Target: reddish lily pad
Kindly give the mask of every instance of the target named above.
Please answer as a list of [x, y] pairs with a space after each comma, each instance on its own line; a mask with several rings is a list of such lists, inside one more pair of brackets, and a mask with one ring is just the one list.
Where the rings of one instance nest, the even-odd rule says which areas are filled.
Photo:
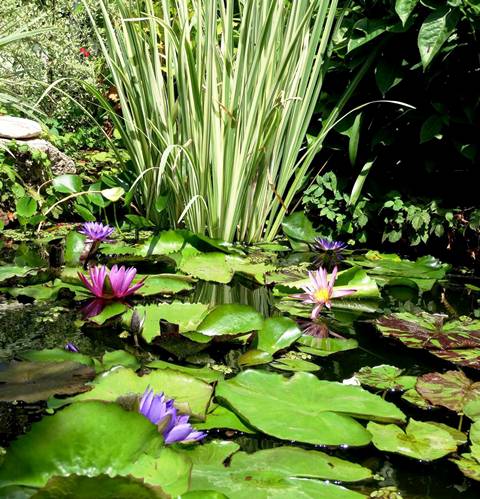
[[473, 382], [460, 371], [448, 371], [444, 374], [438, 373], [430, 373], [419, 377], [416, 386], [416, 390], [428, 401], [434, 405], [445, 407], [458, 413], [463, 414], [465, 405], [472, 401], [480, 399], [480, 382]]
[[0, 371], [0, 401], [7, 401], [21, 400], [27, 402], [33, 402], [46, 399], [56, 394], [75, 394], [91, 390], [91, 386], [85, 384], [94, 379], [96, 374], [94, 369], [81, 363], [70, 361], [63, 362], [12, 362]]
[[402, 376], [403, 370], [393, 366], [387, 365], [379, 365], [372, 367], [362, 367], [355, 375], [362, 385], [364, 385], [381, 390], [402, 391], [410, 389], [414, 387], [417, 379], [415, 376]]
[[403, 312], [380, 317], [376, 322], [376, 327], [384, 336], [391, 337], [399, 340], [408, 347], [428, 350], [433, 354], [445, 360], [458, 364], [480, 369], [480, 321], [467, 318], [462, 318], [454, 320], [446, 320], [446, 316], [423, 313], [419, 315]]

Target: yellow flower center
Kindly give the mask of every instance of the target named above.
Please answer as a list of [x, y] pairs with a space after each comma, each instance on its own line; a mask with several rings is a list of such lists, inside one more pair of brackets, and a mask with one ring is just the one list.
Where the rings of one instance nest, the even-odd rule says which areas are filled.
[[330, 293], [328, 288], [322, 288], [315, 291], [314, 296], [316, 300], [320, 303], [326, 303], [330, 298]]

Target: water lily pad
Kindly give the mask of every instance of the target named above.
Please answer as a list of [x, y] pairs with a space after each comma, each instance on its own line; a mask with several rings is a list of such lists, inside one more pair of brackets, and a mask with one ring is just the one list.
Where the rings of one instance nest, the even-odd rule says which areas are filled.
[[438, 427], [448, 432], [453, 437], [455, 441], [458, 446], [465, 444], [468, 440], [466, 434], [456, 428], [451, 427], [443, 423], [439, 422], [431, 421], [427, 421], [427, 423]]
[[5, 401], [21, 400], [27, 402], [33, 402], [46, 399], [56, 394], [71, 394], [88, 391], [91, 387], [85, 384], [95, 378], [95, 370], [83, 364], [71, 361], [50, 363], [42, 362], [13, 362], [0, 368], [0, 400]]
[[256, 341], [256, 347], [260, 350], [273, 354], [280, 350], [285, 349], [298, 339], [302, 334], [302, 332], [294, 321], [285, 317], [273, 317], [265, 320], [262, 328], [258, 331]]
[[102, 363], [101, 370], [108, 370], [114, 367], [121, 366], [135, 370], [139, 369], [140, 364], [136, 357], [132, 354], [123, 350], [116, 350], [105, 353], [102, 358]]
[[420, 408], [425, 410], [429, 410], [435, 407], [431, 404], [424, 398], [419, 394], [415, 388], [413, 388], [408, 390], [403, 393], [401, 398], [414, 405]]
[[168, 398], [173, 398], [182, 408], [183, 413], [185, 408], [189, 408], [189, 412], [198, 419], [203, 420], [212, 394], [212, 387], [196, 378], [180, 372], [167, 369], [154, 371], [144, 376], [137, 376], [133, 370], [126, 368], [119, 368], [100, 375], [91, 385], [91, 391], [69, 399], [53, 399], [49, 405], [56, 408], [72, 402], [91, 400], [114, 401], [121, 397], [131, 394], [142, 395], [149, 385], [156, 392], [164, 392]]
[[362, 267], [367, 270], [368, 274], [375, 277], [375, 279], [379, 285], [391, 284], [395, 284], [395, 279], [400, 278], [402, 285], [410, 284], [417, 287], [422, 291], [430, 291], [437, 280], [443, 279], [450, 268], [450, 265], [441, 263], [439, 260], [431, 256], [425, 256], [418, 258], [415, 262], [403, 259], [394, 258], [390, 255], [386, 255], [376, 252], [369, 252], [364, 256], [346, 260], [350, 264]]
[[379, 424], [372, 422], [368, 423], [367, 429], [373, 436], [372, 443], [379, 449], [384, 451], [397, 453], [421, 460], [426, 461], [430, 461], [441, 458], [450, 453], [456, 451], [457, 445], [453, 436], [447, 431], [435, 425], [410, 419], [405, 432], [399, 427], [393, 424], [385, 425]]
[[55, 349], [32, 350], [22, 352], [18, 355], [21, 359], [36, 362], [57, 362], [72, 361], [93, 367], [95, 364], [91, 357], [79, 353], [75, 353], [59, 348], [53, 348]]
[[322, 368], [316, 364], [300, 358], [281, 357], [271, 363], [271, 366], [277, 369], [285, 371], [300, 372], [315, 372], [320, 370]]
[[403, 376], [403, 370], [393, 366], [387, 365], [380, 365], [372, 367], [362, 367], [354, 376], [364, 385], [381, 390], [399, 391], [403, 391], [414, 388], [417, 380], [417, 376]]
[[197, 328], [196, 331], [206, 336], [235, 335], [258, 330], [262, 328], [264, 320], [262, 316], [251, 306], [239, 304], [227, 304], [223, 305], [219, 305], [212, 310], [203, 320]]
[[54, 477], [49, 480], [46, 485], [32, 496], [33, 499], [70, 499], [74, 497], [77, 499], [133, 499], [166, 499], [170, 497], [160, 488], [144, 483], [142, 479], [131, 477], [123, 477], [119, 476], [112, 478], [106, 475], [101, 475], [93, 477], [73, 475], [66, 477]]
[[32, 273], [36, 270], [30, 267], [24, 266], [6, 265], [2, 265], [0, 268], [0, 283], [14, 277], [24, 277], [30, 273]]
[[462, 371], [448, 371], [445, 373], [430, 373], [419, 377], [416, 386], [416, 390], [427, 400], [432, 404], [444, 407], [463, 415], [465, 405], [474, 400], [480, 400], [480, 382], [473, 383]]
[[238, 359], [238, 365], [243, 366], [253, 366], [258, 365], [267, 364], [273, 360], [273, 358], [271, 354], [262, 350], [255, 349], [251, 349], [241, 355]]
[[[188, 479], [190, 468], [189, 463], [169, 449], [161, 449], [163, 439], [155, 426], [149, 420], [139, 413], [126, 411], [116, 404], [90, 401], [71, 405], [63, 410], [34, 424], [28, 433], [19, 437], [9, 448], [0, 470], [0, 486], [19, 485], [42, 487], [54, 476], [83, 475], [91, 477], [106, 474], [110, 476], [132, 476], [149, 480], [151, 465], [141, 466], [146, 455], [155, 460], [157, 471], [154, 486], [165, 477], [165, 492], [178, 494]], [[173, 480], [164, 471], [170, 473], [176, 466], [176, 478], [181, 474], [181, 479]]]
[[208, 448], [222, 443], [212, 442], [193, 450], [188, 454], [193, 463], [191, 490], [202, 490], [215, 489], [226, 494], [230, 499], [245, 499], [249, 497], [264, 499], [275, 497], [298, 497], [316, 499], [359, 499], [364, 496], [342, 487], [321, 481], [323, 479], [350, 481], [362, 480], [371, 476], [371, 471], [353, 463], [334, 458], [323, 453], [290, 447], [282, 447], [260, 451], [253, 454], [238, 452], [232, 456], [229, 466], [224, 466], [223, 461], [235, 451], [230, 447], [217, 450]]
[[268, 263], [262, 262], [253, 262], [249, 259], [238, 256], [227, 255], [226, 260], [228, 264], [232, 269], [236, 273], [238, 273], [253, 277], [255, 281], [261, 284], [265, 284], [265, 275], [269, 272], [273, 271], [277, 268], [273, 265]]
[[336, 338], [319, 338], [307, 335], [302, 335], [297, 341], [298, 350], [305, 353], [322, 357], [328, 356], [338, 352], [350, 350], [358, 347], [358, 342], [354, 339], [350, 338], [346, 339]]
[[187, 276], [183, 276], [175, 274], [161, 274], [157, 275], [139, 275], [138, 279], [146, 277], [144, 284], [137, 292], [138, 295], [144, 296], [151, 296], [159, 294], [174, 294], [191, 290], [193, 287], [191, 278]]
[[[180, 332], [189, 331], [195, 331], [197, 327], [207, 314], [209, 309], [208, 305], [197, 303], [182, 303], [176, 301], [170, 304], [165, 303], [142, 306], [137, 306], [135, 309], [141, 318], [145, 317], [145, 320], [142, 335], [146, 342], [150, 342], [160, 334], [160, 321], [163, 320], [173, 324], [178, 324]], [[129, 311], [124, 317], [124, 323], [128, 326], [130, 323], [133, 311]]]
[[141, 256], [164, 255], [175, 253], [180, 251], [185, 243], [185, 240], [181, 232], [172, 230], [168, 230], [160, 233], [150, 238], [141, 245], [138, 250], [138, 254]]
[[106, 304], [106, 306], [102, 309], [100, 313], [96, 315], [89, 318], [90, 321], [95, 323], [98, 325], [103, 325], [109, 320], [113, 318], [123, 314], [129, 307], [124, 303], [118, 302], [111, 302]]
[[296, 373], [290, 379], [278, 374], [255, 370], [246, 370], [230, 380], [218, 382], [216, 393], [217, 398], [222, 399], [249, 424], [266, 433], [282, 439], [318, 444], [333, 445], [366, 445], [370, 440], [370, 434], [353, 417], [383, 421], [404, 421], [405, 417], [399, 409], [377, 396], [357, 387], [317, 379], [314, 375], [307, 373]]
[[445, 321], [445, 316], [424, 313], [417, 315], [406, 312], [381, 317], [376, 322], [377, 329], [385, 336], [397, 339], [409, 347], [429, 350], [434, 355], [458, 364], [480, 369], [480, 321], [464, 318], [455, 320]]
[[234, 274], [234, 271], [230, 264], [227, 262], [225, 254], [216, 252], [211, 252], [213, 253], [197, 254], [183, 257], [179, 265], [179, 269], [185, 273], [206, 281], [212, 281], [226, 284], [230, 282]]
[[450, 461], [454, 462], [458, 467], [461, 472], [467, 477], [476, 481], [480, 481], [480, 461], [474, 458], [471, 453], [463, 453], [459, 459], [450, 459]]
[[150, 368], [161, 369], [168, 369], [178, 371], [187, 374], [203, 381], [207, 383], [211, 383], [217, 381], [222, 380], [224, 377], [223, 373], [210, 368], [206, 366], [200, 368], [196, 367], [191, 367], [179, 365], [161, 360], [155, 360], [146, 365]]
[[205, 422], [195, 424], [195, 428], [200, 430], [217, 429], [227, 429], [239, 431], [245, 433], [252, 434], [256, 431], [244, 424], [236, 414], [223, 406], [217, 405], [211, 412], [207, 413]]

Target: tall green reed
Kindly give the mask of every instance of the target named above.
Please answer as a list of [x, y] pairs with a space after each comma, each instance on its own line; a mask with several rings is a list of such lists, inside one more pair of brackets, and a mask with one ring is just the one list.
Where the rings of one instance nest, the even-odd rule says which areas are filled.
[[90, 88], [117, 128], [131, 161], [124, 165], [133, 172], [136, 179], [131, 194], [135, 193], [136, 204], [150, 220], [161, 224], [165, 198], [170, 223], [176, 225], [183, 221], [189, 229], [228, 241], [251, 242], [274, 239], [296, 194], [304, 183], [306, 174], [328, 131], [332, 126], [362, 75], [360, 71], [329, 116], [325, 117], [320, 133], [307, 148], [305, 138], [322, 87], [328, 64], [330, 44], [338, 13], [337, 0], [153, 0], [139, 2], [123, 1], [118, 3], [118, 12], [110, 13], [101, 0], [104, 26], [94, 26], [118, 95], [122, 113], [117, 112], [98, 90]]

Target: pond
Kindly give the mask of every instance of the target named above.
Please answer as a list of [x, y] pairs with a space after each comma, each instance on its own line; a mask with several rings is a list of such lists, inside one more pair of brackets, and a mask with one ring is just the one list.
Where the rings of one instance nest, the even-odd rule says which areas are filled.
[[[2, 238], [0, 256], [0, 444], [5, 450], [0, 468], [0, 497], [134, 497], [237, 498], [252, 497], [359, 498], [363, 497], [472, 499], [480, 496], [480, 375], [479, 283], [469, 274], [427, 256], [414, 261], [372, 251], [316, 252], [299, 240], [245, 247], [227, 244], [183, 231], [114, 235], [114, 240], [93, 244], [73, 227], [63, 226], [31, 238], [13, 232]], [[333, 291], [314, 321], [310, 320], [313, 306], [294, 296], [309, 289], [308, 271], [320, 267], [339, 269]], [[137, 268], [131, 295], [115, 281], [121, 265]], [[153, 421], [162, 401], [159, 396], [149, 405], [146, 389], [174, 400], [176, 406], [162, 406], [170, 416]], [[109, 275], [98, 291], [90, 280], [87, 264]], [[182, 423], [188, 426], [184, 437], [174, 438]], [[78, 272], [97, 293], [96, 299], [81, 281]], [[184, 418], [172, 429], [174, 417]]]

